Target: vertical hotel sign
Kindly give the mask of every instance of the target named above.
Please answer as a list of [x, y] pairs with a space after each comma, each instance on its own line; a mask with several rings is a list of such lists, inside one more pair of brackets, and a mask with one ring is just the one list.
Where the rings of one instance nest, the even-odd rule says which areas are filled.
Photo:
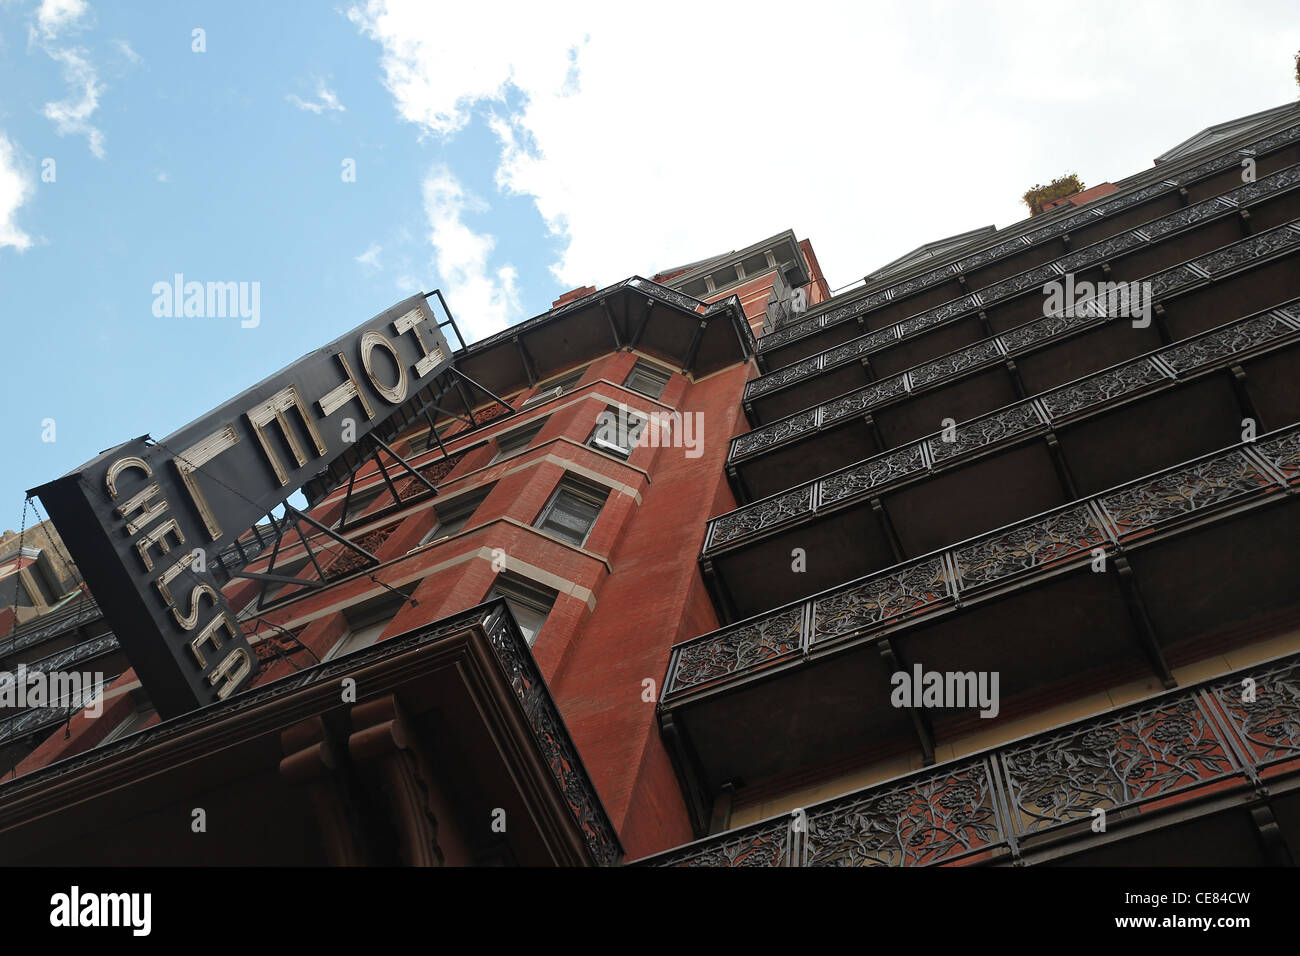
[[167, 718], [222, 699], [246, 685], [258, 668], [256, 660], [208, 567], [212, 559], [449, 366], [451, 352], [426, 299], [417, 294], [272, 376], [159, 442], [138, 438], [108, 450], [71, 473], [33, 490], [40, 498], [160, 714]]

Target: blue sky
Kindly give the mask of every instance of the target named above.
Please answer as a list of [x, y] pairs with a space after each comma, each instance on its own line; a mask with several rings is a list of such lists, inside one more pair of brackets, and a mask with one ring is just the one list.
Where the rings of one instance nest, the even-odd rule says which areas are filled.
[[[5, 413], [1, 427], [8, 465], [0, 478], [0, 527], [18, 529], [24, 489], [79, 465], [104, 447], [146, 432], [162, 437], [233, 394], [420, 288], [429, 291], [441, 283], [431, 260], [420, 184], [434, 164], [454, 162], [461, 185], [476, 194], [492, 194], [495, 149], [483, 121], [474, 121], [450, 141], [425, 136], [399, 119], [377, 73], [376, 50], [345, 17], [318, 4], [278, 2], [257, 7], [207, 4], [200, 14], [173, 4], [95, 5], [92, 28], [71, 33], [68, 45], [85, 49], [104, 89], [90, 122], [103, 133], [103, 159], [94, 156], [87, 134], [60, 135], [41, 110], [71, 93], [60, 62], [26, 39], [34, 5], [0, 6], [0, 125], [37, 183], [18, 220], [32, 243], [26, 250], [0, 249], [0, 288], [6, 356]], [[501, 257], [514, 263], [538, 310], [564, 290], [547, 269], [557, 244], [527, 198], [493, 195], [491, 215]], [[231, 318], [156, 318], [151, 287], [179, 272], [189, 280], [260, 282], [260, 324], [252, 329]], [[319, 105], [322, 82], [345, 108], [315, 113], [289, 102], [289, 95]], [[207, 52], [192, 52], [192, 28], [203, 24]], [[53, 184], [39, 181], [44, 158], [55, 159]], [[41, 441], [46, 418], [55, 420], [54, 443]], [[378, 244], [378, 267], [356, 259]], [[355, 182], [343, 182], [343, 163], [355, 159]]]
[[[237, 392], [417, 290], [440, 288], [471, 339], [543, 310], [566, 289], [615, 281], [747, 244], [789, 227], [812, 240], [833, 286], [844, 285], [927, 240], [1023, 217], [1018, 194], [1068, 168], [1091, 184], [1129, 175], [1204, 126], [1296, 99], [1290, 58], [1300, 45], [1300, 29], [1290, 3], [1073, 4], [1064, 35], [1038, 4], [799, 4], [796, 27], [788, 4], [759, 4], [740, 19], [723, 7], [665, 3], [649, 21], [607, 4], [474, 6], [392, 2], [148, 4], [86, 0], [0, 0], [0, 297], [5, 413], [0, 419], [0, 529], [19, 527], [24, 490], [72, 469], [102, 449], [145, 432], [161, 438]], [[155, 316], [153, 286], [180, 273], [188, 280], [259, 283], [261, 321]], [[344, 161], [355, 161], [355, 182], [343, 178]], [[194, 52], [194, 29], [203, 30], [204, 52]]]

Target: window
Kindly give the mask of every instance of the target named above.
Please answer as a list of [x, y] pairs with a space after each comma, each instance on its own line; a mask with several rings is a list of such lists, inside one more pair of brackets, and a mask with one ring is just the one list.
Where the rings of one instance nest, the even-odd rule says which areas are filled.
[[671, 377], [672, 373], [639, 359], [623, 384], [627, 387], [657, 400], [661, 397], [666, 386]]
[[409, 455], [413, 456], [421, 454], [428, 449], [433, 435], [432, 430], [427, 430], [411, 438], [409, 444]]
[[405, 592], [397, 594], [389, 593], [344, 610], [344, 614], [348, 627], [347, 631], [323, 659], [328, 660], [369, 647], [375, 643], [383, 631], [409, 599], [409, 595]]
[[421, 545], [452, 535], [462, 530], [491, 490], [490, 485], [451, 499], [442, 504], [435, 504], [435, 513], [437, 522], [421, 541]]
[[559, 486], [535, 523], [535, 527], [544, 532], [579, 546], [583, 545], [608, 495], [608, 489], [600, 489], [566, 478]]
[[567, 373], [562, 376], [542, 385], [541, 390], [523, 402], [520, 407], [522, 409], [559, 396], [573, 389], [578, 383], [586, 372], [587, 365]]
[[562, 393], [570, 391], [578, 384], [587, 370], [588, 366], [582, 367], [568, 372], [563, 375], [552, 380], [545, 385], [546, 388], [558, 388]]
[[529, 645], [533, 644], [555, 602], [556, 593], [521, 579], [499, 575], [494, 586], [485, 600], [504, 598]]
[[[264, 569], [263, 573], [267, 573], [282, 577], [297, 578], [314, 578], [315, 569], [308, 556], [304, 555], [281, 563], [278, 560], [273, 568]], [[303, 585], [286, 582], [264, 582], [266, 589], [264, 603], [270, 603], [278, 598], [289, 589], [297, 589], [298, 595], [302, 593]]]
[[646, 425], [646, 418], [625, 407], [608, 406], [598, 417], [597, 424], [587, 443], [590, 446], [624, 459], [629, 457]]
[[562, 393], [561, 389], [557, 387], [553, 387], [542, 391], [538, 392], [527, 399], [519, 406], [521, 410], [525, 409], [548, 400], [559, 397]]
[[345, 524], [354, 521], [377, 500], [380, 494], [385, 490], [385, 486], [362, 490], [358, 489], [354, 486], [352, 490], [352, 494], [349, 500], [346, 495], [347, 506], [341, 522]]
[[116, 740], [134, 733], [142, 728], [154, 715], [156, 711], [152, 705], [145, 702], [137, 704], [137, 708], [103, 738], [97, 746], [102, 746]]
[[503, 434], [497, 438], [497, 453], [489, 464], [503, 460], [521, 452], [527, 447], [541, 430], [547, 419], [541, 418], [511, 432]]

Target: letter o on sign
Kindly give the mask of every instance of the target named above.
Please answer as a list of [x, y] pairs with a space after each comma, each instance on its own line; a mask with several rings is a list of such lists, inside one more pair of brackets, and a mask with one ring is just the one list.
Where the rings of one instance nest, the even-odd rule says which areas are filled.
[[[381, 333], [371, 329], [362, 335], [360, 345], [363, 367], [371, 383], [381, 396], [394, 405], [399, 404], [405, 399], [408, 385], [405, 367], [391, 342]], [[382, 347], [391, 355], [398, 370], [398, 382], [393, 386], [388, 386], [377, 380], [372, 365], [372, 353], [375, 347]]]

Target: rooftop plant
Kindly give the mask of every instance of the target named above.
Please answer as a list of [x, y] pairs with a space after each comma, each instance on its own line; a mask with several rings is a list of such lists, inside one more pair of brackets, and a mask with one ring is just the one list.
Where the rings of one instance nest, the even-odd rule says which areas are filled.
[[1039, 215], [1043, 210], [1044, 204], [1084, 190], [1084, 185], [1076, 173], [1067, 173], [1044, 185], [1035, 185], [1023, 195], [1022, 199], [1030, 209], [1032, 215]]

